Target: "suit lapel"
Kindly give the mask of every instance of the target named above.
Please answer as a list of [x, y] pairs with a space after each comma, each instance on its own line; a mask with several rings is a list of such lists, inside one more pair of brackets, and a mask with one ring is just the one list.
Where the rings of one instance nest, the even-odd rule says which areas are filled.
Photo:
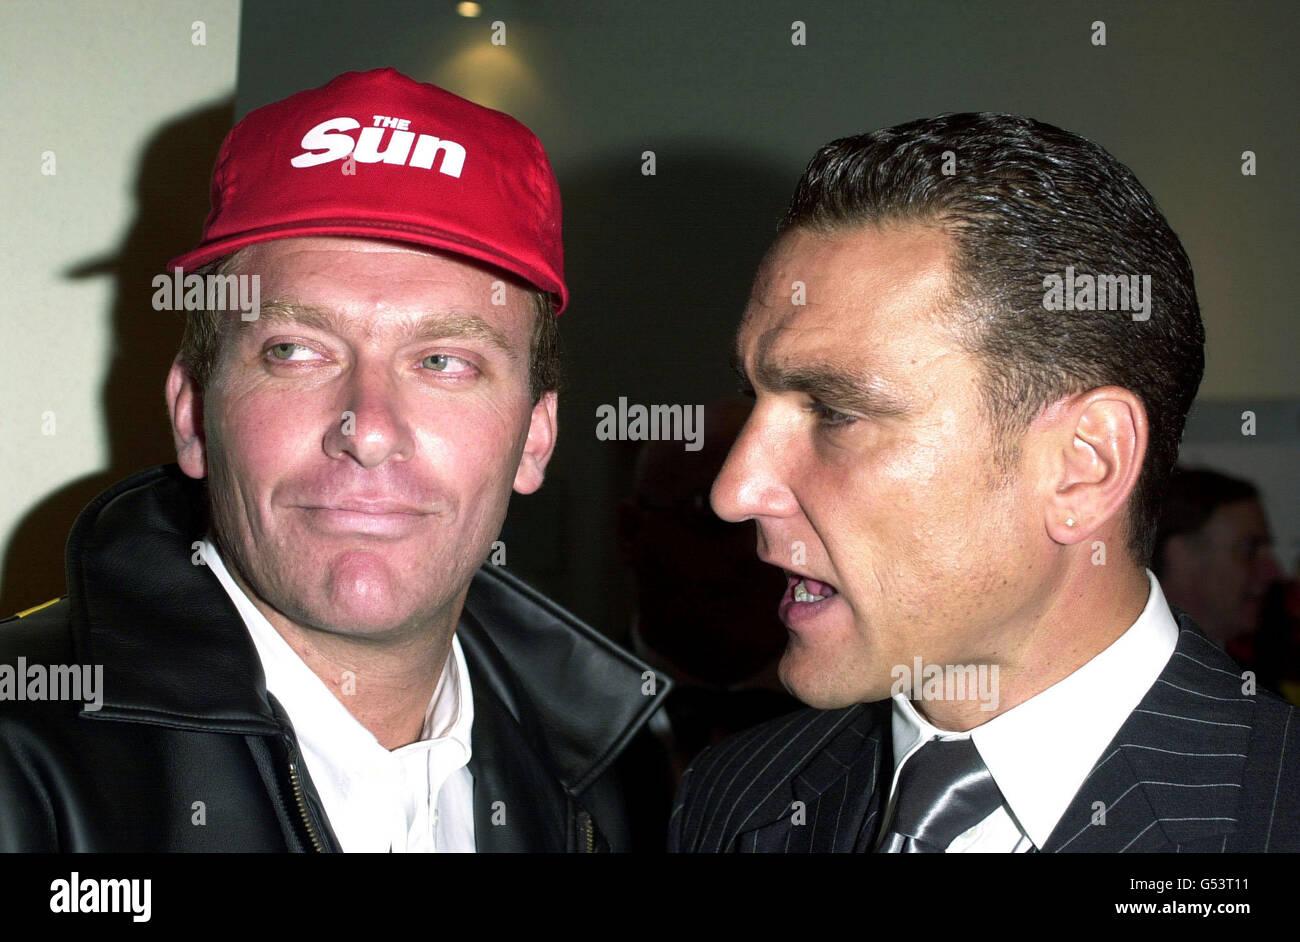
[[1181, 850], [1218, 850], [1236, 822], [1255, 699], [1242, 693], [1241, 668], [1208, 640], [1186, 615], [1179, 615], [1179, 642], [1165, 669], [1103, 753], [1042, 849], [1048, 852], [1141, 852]]
[[865, 704], [846, 712], [795, 770], [775, 783], [737, 831], [735, 849], [748, 852], [850, 852], [870, 847], [879, 828], [881, 797], [879, 783], [883, 758], [889, 747], [888, 700], [883, 715], [879, 704]]

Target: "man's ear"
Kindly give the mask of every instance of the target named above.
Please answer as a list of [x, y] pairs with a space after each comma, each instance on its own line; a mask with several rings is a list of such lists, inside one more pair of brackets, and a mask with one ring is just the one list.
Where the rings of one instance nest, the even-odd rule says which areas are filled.
[[1138, 396], [1122, 387], [1106, 386], [1064, 399], [1047, 408], [1034, 424], [1038, 440], [1036, 451], [1048, 490], [1044, 504], [1044, 526], [1051, 539], [1065, 546], [1083, 541], [1120, 514], [1139, 479], [1149, 438], [1149, 428], [1145, 410]]
[[543, 482], [545, 471], [554, 449], [558, 430], [557, 415], [557, 395], [555, 391], [547, 391], [532, 408], [529, 430], [514, 482], [514, 490], [521, 494], [530, 494], [539, 489]]
[[178, 464], [185, 474], [197, 480], [206, 477], [206, 442], [203, 417], [203, 393], [182, 360], [178, 356], [170, 368], [166, 381], [165, 394], [171, 420]]

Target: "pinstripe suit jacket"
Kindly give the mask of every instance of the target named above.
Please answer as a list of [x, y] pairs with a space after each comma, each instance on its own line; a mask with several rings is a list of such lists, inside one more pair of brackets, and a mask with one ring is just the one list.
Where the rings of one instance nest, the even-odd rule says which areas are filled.
[[[1041, 851], [1048, 852], [1231, 852], [1300, 851], [1300, 725], [1295, 708], [1266, 692], [1243, 696], [1241, 668], [1207, 639], [1185, 614], [1179, 614], [1180, 637], [1169, 663], [1097, 761]], [[670, 823], [670, 852], [863, 852], [875, 846], [892, 776], [891, 700], [833, 711], [803, 710], [744, 732], [702, 753], [683, 777]]]

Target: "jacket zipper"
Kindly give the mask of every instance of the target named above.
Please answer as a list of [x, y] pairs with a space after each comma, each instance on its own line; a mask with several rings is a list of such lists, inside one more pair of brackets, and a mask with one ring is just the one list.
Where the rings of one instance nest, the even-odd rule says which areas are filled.
[[306, 830], [314, 848], [317, 853], [324, 853], [325, 849], [310, 818], [305, 803], [303, 791], [295, 762], [291, 760], [289, 764], [290, 778], [295, 801]]
[[585, 837], [585, 853], [595, 853], [595, 847], [594, 824], [591, 816], [586, 810], [580, 810], [577, 814], [579, 826]]

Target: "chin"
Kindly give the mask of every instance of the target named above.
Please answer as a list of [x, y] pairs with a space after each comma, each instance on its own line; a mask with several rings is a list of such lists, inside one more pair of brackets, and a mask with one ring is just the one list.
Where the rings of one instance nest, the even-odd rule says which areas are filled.
[[391, 605], [376, 605], [371, 604], [363, 606], [351, 605], [338, 605], [332, 606], [333, 611], [328, 612], [333, 618], [332, 624], [337, 630], [358, 635], [381, 635], [400, 628], [412, 620], [413, 613]]
[[308, 622], [324, 630], [353, 635], [378, 636], [427, 619], [438, 607], [435, 599], [414, 599], [390, 578], [336, 579], [325, 585], [313, 585], [299, 598]]
[[852, 679], [819, 665], [788, 647], [778, 666], [778, 677], [789, 693], [809, 707], [825, 710], [843, 709], [861, 703], [888, 698], [888, 689], [877, 691], [869, 684], [855, 683]]
[[297, 612], [285, 610], [284, 614], [300, 624], [333, 634], [377, 637], [399, 628], [411, 620], [411, 613], [403, 610], [390, 599], [343, 599], [334, 596], [301, 598], [294, 607]]

